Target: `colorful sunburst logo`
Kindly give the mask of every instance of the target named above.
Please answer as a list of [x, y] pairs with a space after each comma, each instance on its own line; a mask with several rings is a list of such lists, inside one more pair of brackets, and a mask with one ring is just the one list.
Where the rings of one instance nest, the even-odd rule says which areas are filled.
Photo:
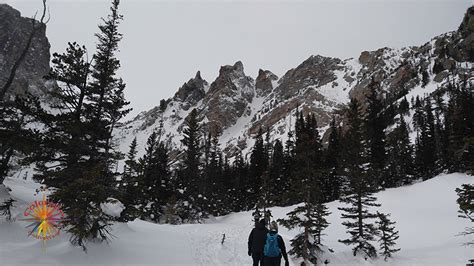
[[24, 217], [23, 221], [27, 221], [31, 223], [27, 227], [29, 231], [28, 235], [40, 240], [42, 240], [44, 247], [45, 242], [59, 235], [60, 231], [60, 223], [64, 218], [64, 214], [60, 207], [60, 205], [49, 201], [46, 199], [46, 195], [43, 194], [43, 201], [36, 201], [29, 205], [27, 209], [24, 212]]

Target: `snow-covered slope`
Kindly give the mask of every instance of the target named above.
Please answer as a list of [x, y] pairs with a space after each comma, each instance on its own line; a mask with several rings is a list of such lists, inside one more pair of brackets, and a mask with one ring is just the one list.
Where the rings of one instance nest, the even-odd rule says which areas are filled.
[[[171, 265], [251, 265], [251, 258], [247, 256], [247, 238], [252, 226], [250, 212], [236, 213], [208, 221], [204, 224], [182, 225], [160, 225], [138, 220], [124, 224], [119, 223], [113, 226], [115, 237], [109, 245], [93, 243], [89, 244], [87, 253], [69, 244], [67, 235], [63, 234], [47, 243], [46, 249], [42, 250], [41, 243], [32, 238], [28, 238], [24, 222], [18, 220], [27, 204], [39, 196], [34, 195], [39, 184], [15, 178], [9, 178], [4, 183], [12, 189], [11, 194], [17, 201], [14, 210], [15, 222], [0, 221], [0, 265], [21, 265], [25, 264], [46, 265], [69, 265], [73, 264], [90, 265], [129, 265], [134, 264]], [[474, 258], [474, 249], [462, 245], [469, 239], [456, 235], [469, 225], [468, 221], [457, 217], [456, 193], [454, 189], [464, 183], [474, 183], [474, 177], [463, 174], [456, 173], [445, 175], [441, 175], [429, 180], [409, 186], [391, 189], [377, 193], [382, 212], [390, 213], [400, 233], [398, 244], [402, 250], [386, 263], [380, 258], [366, 261], [362, 258], [352, 256], [350, 248], [337, 241], [346, 237], [345, 229], [341, 224], [339, 202], [332, 202], [328, 204], [332, 214], [328, 217], [331, 224], [325, 232], [324, 243], [335, 252], [324, 255], [333, 265], [465, 265], [468, 259]], [[272, 208], [274, 218], [281, 218], [294, 207]], [[289, 247], [289, 240], [298, 232], [280, 228], [280, 233]], [[0, 191], [0, 202], [6, 196], [5, 191]], [[222, 234], [225, 234], [225, 243], [221, 244]], [[292, 260], [290, 264], [297, 265], [298, 260]]]

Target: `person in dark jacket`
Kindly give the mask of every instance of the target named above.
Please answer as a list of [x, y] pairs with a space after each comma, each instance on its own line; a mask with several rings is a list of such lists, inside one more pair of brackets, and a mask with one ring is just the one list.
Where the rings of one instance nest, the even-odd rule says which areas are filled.
[[268, 237], [275, 236], [276, 234], [277, 238], [278, 247], [280, 251], [279, 255], [274, 257], [267, 256], [267, 254], [264, 254], [264, 259], [263, 261], [265, 266], [280, 266], [281, 264], [281, 258], [283, 257], [285, 261], [285, 266], [289, 266], [288, 256], [286, 250], [285, 244], [283, 238], [279, 235], [278, 234], [278, 226], [276, 222], [273, 220], [270, 224], [270, 230], [267, 235], [265, 239], [265, 243], [267, 242], [266, 239]]
[[255, 228], [253, 228], [249, 236], [248, 243], [248, 256], [252, 256], [253, 262], [253, 266], [263, 265], [263, 250], [265, 243], [265, 239], [268, 232], [268, 229], [266, 228], [266, 224], [264, 219], [263, 219], [256, 223]]

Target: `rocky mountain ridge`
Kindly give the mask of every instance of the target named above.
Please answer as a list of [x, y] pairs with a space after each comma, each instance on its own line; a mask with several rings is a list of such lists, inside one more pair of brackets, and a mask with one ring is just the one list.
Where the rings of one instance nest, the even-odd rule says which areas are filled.
[[315, 113], [322, 134], [324, 134], [332, 117], [336, 116], [342, 123], [344, 109], [352, 97], [364, 103], [368, 84], [373, 81], [380, 83], [379, 93], [386, 99], [390, 98], [394, 103], [404, 97], [428, 96], [443, 88], [450, 79], [472, 80], [474, 76], [474, 7], [470, 7], [458, 30], [437, 36], [423, 45], [397, 49], [385, 47], [374, 51], [363, 51], [358, 58], [340, 59], [317, 55], [311, 56], [298, 66], [287, 71], [280, 79], [269, 70], [260, 70], [256, 80], [245, 74], [243, 64], [239, 61], [232, 65], [221, 66], [217, 79], [210, 83], [204, 80], [199, 73], [180, 88], [173, 98], [166, 100], [166, 106], [158, 107], [140, 114], [132, 120], [125, 123], [118, 132], [122, 150], [126, 150], [133, 137], [137, 136], [139, 143], [143, 145], [148, 135], [163, 122], [164, 137], [170, 138], [170, 146], [179, 149], [184, 120], [194, 107], [199, 111], [203, 119], [204, 129], [220, 135], [220, 144], [227, 156], [232, 157], [239, 151], [248, 154], [253, 144], [253, 137], [261, 127], [265, 131], [270, 128], [271, 138], [285, 140], [288, 131], [292, 129], [292, 118], [297, 108], [306, 113]]
[[[315, 113], [322, 135], [327, 130], [329, 122], [334, 115], [343, 124], [344, 109], [352, 97], [364, 102], [366, 97], [368, 84], [373, 81], [380, 83], [380, 94], [385, 98], [395, 102], [405, 95], [408, 97], [425, 96], [441, 90], [450, 79], [473, 80], [474, 44], [474, 7], [470, 7], [457, 30], [433, 38], [424, 45], [397, 49], [385, 47], [374, 51], [363, 51], [358, 58], [341, 59], [317, 55], [311, 56], [299, 65], [287, 71], [282, 77], [278, 77], [269, 70], [260, 70], [256, 78], [246, 75], [243, 63], [239, 61], [231, 65], [222, 66], [216, 79], [211, 82], [204, 79], [199, 71], [179, 88], [173, 97], [161, 101], [157, 107], [141, 113], [131, 120], [123, 123], [116, 132], [117, 140], [122, 151], [126, 151], [132, 139], [136, 136], [140, 147], [143, 147], [149, 134], [163, 125], [163, 137], [168, 138], [173, 149], [177, 150], [181, 147], [182, 132], [185, 120], [191, 110], [196, 108], [201, 115], [203, 124], [203, 135], [207, 130], [219, 135], [221, 147], [230, 158], [240, 151], [245, 155], [249, 153], [254, 142], [252, 138], [261, 127], [264, 131], [270, 130], [272, 138], [286, 139], [288, 131], [294, 127], [294, 114], [297, 108], [306, 113]], [[0, 3], [0, 77], [0, 84], [5, 81], [6, 74], [17, 57], [31, 26], [31, 19], [21, 17], [20, 13], [7, 5]], [[49, 72], [50, 47], [43, 27], [37, 32], [31, 50], [19, 70], [11, 93], [40, 92], [46, 87], [42, 77]]]

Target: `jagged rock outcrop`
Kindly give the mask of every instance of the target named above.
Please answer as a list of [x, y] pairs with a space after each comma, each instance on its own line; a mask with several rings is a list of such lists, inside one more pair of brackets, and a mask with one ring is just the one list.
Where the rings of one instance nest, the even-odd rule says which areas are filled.
[[340, 67], [341, 60], [336, 58], [330, 58], [317, 55], [310, 57], [297, 67], [294, 69], [288, 71], [281, 79], [278, 83], [279, 85], [276, 90], [281, 99], [287, 99], [300, 93], [299, 89], [311, 86], [319, 87], [333, 81], [337, 78], [334, 71], [343, 69], [341, 65]]
[[249, 115], [248, 105], [251, 103], [255, 95], [255, 82], [252, 78], [245, 75], [242, 62], [238, 61], [233, 66], [229, 65], [223, 66], [220, 68], [219, 75], [213, 83], [211, 83], [209, 90], [204, 100], [207, 112], [206, 116], [209, 122], [210, 129], [221, 131], [236, 123], [237, 119], [246, 114]]
[[[0, 87], [3, 87], [7, 80], [13, 66], [16, 61], [20, 56], [25, 47], [33, 26], [32, 19], [21, 17], [20, 12], [6, 4], [0, 4]], [[28, 90], [32, 93], [40, 94], [45, 88], [43, 77], [49, 73], [50, 49], [50, 45], [45, 34], [46, 26], [36, 22], [34, 26], [38, 27], [29, 50], [25, 58], [18, 69], [13, 83], [6, 95], [21, 94]]]
[[256, 96], [261, 97], [268, 95], [274, 89], [274, 85], [278, 79], [278, 77], [270, 71], [268, 70], [264, 70], [260, 69], [257, 77], [255, 81]]
[[205, 90], [208, 85], [208, 82], [204, 80], [201, 76], [200, 71], [198, 71], [195, 77], [191, 79], [187, 82], [183, 84], [183, 86], [179, 88], [175, 95], [173, 99], [185, 103], [182, 105], [184, 110], [188, 110], [190, 106], [194, 105], [204, 98], [205, 94]]

